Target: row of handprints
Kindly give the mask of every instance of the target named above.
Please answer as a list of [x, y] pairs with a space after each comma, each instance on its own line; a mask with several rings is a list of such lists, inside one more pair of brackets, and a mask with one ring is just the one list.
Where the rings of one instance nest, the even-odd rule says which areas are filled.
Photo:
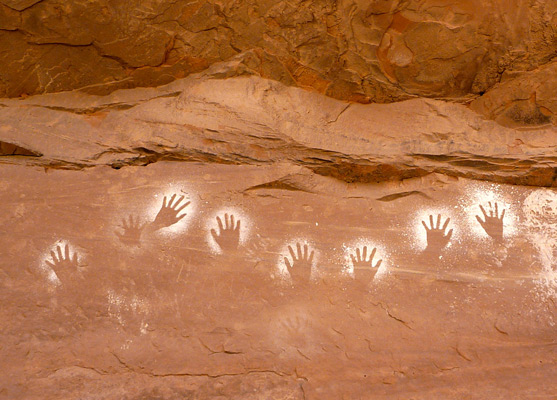
[[[153, 220], [144, 224], [136, 217], [130, 216], [123, 221], [116, 234], [120, 241], [127, 246], [140, 246], [142, 236], [149, 232], [155, 232], [172, 226], [178, 223], [187, 215], [186, 211], [191, 202], [186, 200], [184, 195], [180, 195], [164, 196], [161, 207]], [[281, 258], [284, 263], [284, 271], [295, 285], [304, 284], [310, 282], [315, 252], [307, 243], [298, 242], [285, 246], [286, 253]], [[216, 217], [216, 229], [210, 229], [210, 235], [221, 252], [226, 253], [236, 250], [241, 244], [241, 220], [231, 213]], [[441, 214], [430, 215], [421, 221], [426, 234], [427, 244], [425, 251], [430, 254], [439, 254], [450, 242], [454, 230], [449, 226], [451, 218], [444, 218]], [[351, 266], [351, 274], [354, 278], [369, 281], [375, 277], [383, 261], [377, 257], [377, 248], [365, 245], [352, 249], [349, 255]], [[77, 252], [71, 250], [70, 244], [57, 244], [50, 252], [49, 258], [44, 263], [54, 272], [58, 281], [64, 281], [64, 276], [70, 276], [78, 269], [80, 264]], [[506, 209], [500, 208], [498, 202], [489, 202], [484, 205], [479, 205], [480, 214], [476, 216], [476, 221], [490, 238], [496, 242], [502, 242], [504, 221]]]

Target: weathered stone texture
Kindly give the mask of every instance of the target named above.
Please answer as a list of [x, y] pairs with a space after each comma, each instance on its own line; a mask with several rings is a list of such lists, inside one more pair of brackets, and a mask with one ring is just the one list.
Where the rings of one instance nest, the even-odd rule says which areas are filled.
[[236, 77], [223, 80], [220, 72], [230, 70], [228, 64], [209, 69], [205, 75], [198, 75], [157, 88], [115, 92], [111, 95], [100, 97], [73, 92], [19, 100], [0, 100], [1, 139], [44, 155], [28, 162], [47, 167], [82, 168], [103, 165], [119, 168], [128, 165], [140, 165], [162, 160], [173, 160], [257, 165], [288, 161], [309, 168], [316, 173], [350, 182], [378, 182], [422, 176], [432, 172], [497, 182], [552, 187], [557, 185], [555, 151], [557, 137], [553, 125], [530, 130], [515, 130], [484, 119], [473, 111], [462, 105], [427, 99], [415, 99], [392, 104], [356, 104], [344, 102], [272, 81], [254, 77]]
[[[378, 184], [347, 183], [320, 176], [288, 162], [254, 166], [161, 162], [142, 167], [111, 168], [102, 166], [78, 171], [0, 165], [0, 184], [6, 189], [1, 193], [0, 238], [4, 250], [0, 259], [0, 338], [0, 397], [14, 400], [55, 399], [332, 399], [463, 399], [554, 398], [557, 394], [556, 300], [557, 279], [550, 263], [557, 256], [555, 198], [551, 190], [491, 184], [437, 175]], [[236, 216], [246, 237], [237, 248], [219, 247], [210, 234], [226, 211]], [[150, 229], [162, 204], [174, 194], [187, 196], [186, 219], [159, 230]], [[489, 198], [506, 211], [502, 238], [489, 237], [474, 217]], [[308, 242], [316, 263], [306, 278], [286, 272], [285, 258], [291, 257], [286, 245], [295, 245]], [[436, 209], [450, 219], [450, 246], [426, 242], [424, 224]], [[378, 246], [372, 265], [382, 260], [379, 271], [349, 273], [356, 246]], [[62, 260], [75, 259], [76, 263], [56, 261], [59, 246]]]
[[[509, 74], [534, 70], [547, 63], [556, 55], [556, 6], [554, 2], [525, 0], [501, 1], [469, 0], [463, 2], [382, 0], [374, 2], [339, 1], [253, 2], [183, 1], [135, 1], [127, 2], [42, 0], [21, 2], [3, 1], [0, 10], [0, 95], [12, 97], [80, 88], [91, 93], [104, 94], [119, 88], [159, 85], [204, 69], [216, 62], [249, 52], [250, 56], [245, 61], [250, 72], [291, 85], [310, 88], [334, 98], [358, 102], [392, 102], [419, 96], [467, 101], [487, 92]], [[531, 112], [521, 119], [515, 111], [515, 119], [531, 124]]]
[[557, 91], [557, 62], [553, 61], [533, 71], [513, 74], [507, 77], [498, 85], [483, 96], [471, 103], [471, 108], [479, 112], [488, 118], [493, 119], [502, 125], [519, 128], [524, 127], [532, 127], [555, 124], [557, 120], [557, 99], [555, 95]]
[[190, 400], [489, 399], [557, 399], [557, 120], [556, 2], [539, 0], [211, 1], [0, 0], [0, 400]]

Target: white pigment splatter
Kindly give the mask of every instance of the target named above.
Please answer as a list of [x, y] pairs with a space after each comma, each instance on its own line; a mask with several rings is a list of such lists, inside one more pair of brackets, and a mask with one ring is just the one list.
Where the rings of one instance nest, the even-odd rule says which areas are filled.
[[539, 189], [530, 193], [523, 203], [523, 211], [525, 219], [525, 226], [529, 237], [534, 246], [538, 249], [538, 256], [542, 266], [542, 270], [535, 282], [538, 287], [538, 295], [544, 299], [548, 297], [557, 298], [557, 192], [547, 189]]
[[285, 262], [285, 256], [292, 263], [291, 255], [289, 251], [289, 245], [297, 256], [297, 244], [300, 243], [303, 253], [304, 246], [308, 245], [308, 255], [314, 250], [314, 255], [312, 261], [312, 266], [310, 276], [310, 280], [313, 280], [317, 278], [319, 274], [316, 267], [319, 259], [319, 253], [316, 249], [313, 242], [311, 240], [304, 238], [292, 238], [284, 244], [279, 253], [277, 263], [277, 278], [287, 281], [292, 281]]
[[[48, 249], [43, 252], [39, 258], [38, 268], [46, 277], [49, 282], [54, 286], [60, 286], [62, 283], [56, 273], [46, 262], [54, 263], [52, 257], [51, 252], [57, 254], [57, 248], [59, 245], [63, 255], [65, 255], [65, 248], [67, 244], [69, 246], [70, 254], [70, 258], [73, 258], [75, 252], [77, 253], [78, 265], [82, 265], [84, 258], [84, 251], [71, 244], [68, 240], [60, 239], [52, 244]], [[79, 272], [76, 269], [75, 273]]]
[[225, 214], [228, 214], [229, 218], [232, 214], [234, 217], [234, 224], [236, 227], [237, 221], [241, 221], [240, 226], [239, 246], [245, 246], [250, 236], [253, 224], [251, 220], [244, 211], [238, 208], [226, 207], [213, 214], [206, 222], [206, 240], [213, 254], [221, 254], [222, 250], [212, 236], [211, 229], [214, 229], [218, 236], [219, 232], [217, 217], [221, 219], [223, 226], [226, 226], [225, 221]]
[[445, 235], [453, 228], [453, 232], [451, 238], [447, 246], [447, 249], [451, 247], [453, 243], [457, 243], [461, 241], [461, 231], [456, 223], [454, 211], [447, 207], [443, 208], [431, 208], [423, 209], [416, 213], [412, 221], [413, 236], [412, 247], [417, 251], [423, 251], [427, 246], [427, 232], [421, 221], [425, 222], [428, 227], [430, 227], [430, 215], [433, 216], [434, 224], [437, 224], [437, 220], [439, 213], [441, 216], [441, 228], [445, 223], [447, 218], [451, 219], [445, 231]]
[[175, 183], [171, 183], [160, 193], [153, 195], [151, 203], [146, 212], [146, 216], [150, 222], [154, 221], [162, 206], [164, 197], [166, 197], [168, 203], [173, 195], [176, 195], [173, 204], [182, 196], [185, 196], [178, 206], [178, 208], [190, 200], [190, 204], [179, 213], [178, 216], [185, 214], [187, 215], [176, 223], [170, 226], [161, 229], [157, 231], [164, 235], [174, 236], [179, 234], [185, 232], [193, 219], [197, 209], [196, 201], [194, 201], [194, 191], [190, 190], [183, 184]]
[[479, 216], [482, 220], [486, 220], [479, 206], [482, 205], [489, 216], [490, 210], [489, 202], [494, 209], [496, 202], [498, 206], [498, 215], [500, 216], [503, 210], [506, 210], [503, 220], [503, 234], [505, 239], [514, 236], [518, 233], [518, 217], [517, 206], [508, 195], [502, 193], [503, 186], [495, 184], [486, 184], [482, 185], [474, 185], [469, 189], [464, 197], [460, 199], [459, 205], [466, 218], [467, 230], [474, 238], [482, 240], [489, 238], [489, 236], [475, 217]]
[[375, 266], [379, 260], [383, 260], [375, 275], [374, 280], [378, 280], [380, 279], [389, 272], [388, 264], [389, 256], [384, 245], [375, 241], [373, 241], [367, 238], [359, 238], [347, 244], [345, 242], [342, 246], [344, 254], [344, 261], [342, 273], [350, 276], [354, 279], [354, 264], [353, 266], [351, 255], [356, 256], [356, 250], [358, 247], [362, 253], [364, 246], [367, 246], [367, 259], [375, 247], [376, 251], [371, 265]]
[[116, 318], [121, 325], [125, 326], [124, 316], [122, 316], [122, 312], [130, 312], [137, 316], [137, 314], [144, 315], [148, 315], [150, 310], [148, 303], [146, 300], [134, 295], [129, 299], [124, 296], [125, 295], [118, 294], [111, 289], [107, 290], [108, 312], [111, 317]]
[[124, 326], [124, 322], [121, 313], [122, 306], [124, 305], [124, 299], [122, 296], [118, 295], [113, 291], [109, 289], [107, 295], [107, 299], [109, 304], [108, 307], [108, 312], [111, 317], [116, 318], [121, 325]]
[[523, 211], [528, 228], [532, 230], [541, 232], [549, 230], [553, 235], [557, 235], [557, 192], [547, 189], [539, 189], [530, 193], [523, 203]]

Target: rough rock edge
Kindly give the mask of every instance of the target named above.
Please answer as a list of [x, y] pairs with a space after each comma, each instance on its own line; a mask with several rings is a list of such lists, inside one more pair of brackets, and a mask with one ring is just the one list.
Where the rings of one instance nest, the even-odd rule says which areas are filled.
[[398, 103], [362, 105], [335, 100], [322, 95], [252, 76], [222, 79], [214, 78], [229, 65], [215, 65], [205, 72], [156, 88], [118, 90], [107, 96], [88, 95], [77, 91], [35, 96], [23, 100], [5, 99], [0, 101], [0, 140], [31, 151], [23, 157], [0, 157], [0, 163], [19, 164], [58, 169], [80, 169], [102, 166], [117, 168], [145, 165], [163, 160], [167, 161], [259, 165], [285, 161], [308, 168], [315, 173], [348, 182], [378, 182], [423, 176], [434, 172], [452, 176], [514, 184], [552, 187], [557, 186], [556, 128], [552, 127], [525, 131], [503, 127], [478, 115], [464, 106], [435, 100], [416, 99]]

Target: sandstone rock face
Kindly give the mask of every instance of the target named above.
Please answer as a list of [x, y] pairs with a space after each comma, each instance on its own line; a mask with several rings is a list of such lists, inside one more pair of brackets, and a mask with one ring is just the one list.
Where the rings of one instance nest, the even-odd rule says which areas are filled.
[[[1, 0], [0, 7], [0, 96], [9, 97], [77, 89], [96, 94], [106, 94], [120, 88], [160, 85], [205, 69], [217, 62], [240, 58], [238, 68], [227, 71], [228, 75], [253, 74], [289, 85], [310, 88], [333, 98], [364, 103], [374, 102], [387, 103], [416, 97], [445, 98], [468, 101], [482, 95], [509, 76], [536, 70], [549, 62], [557, 53], [557, 4], [542, 0], [515, 0], [504, 2], [493, 0], [470, 0], [455, 2], [439, 0], [384, 0], [369, 2], [346, 0], [336, 2], [308, 1], [150, 1], [107, 2], [103, 0], [68, 2], [57, 0]], [[506, 111], [512, 120], [529, 125], [544, 118], [526, 105], [519, 104]], [[554, 103], [554, 92], [547, 92]]]
[[0, 0], [0, 399], [19, 400], [332, 399], [556, 399], [557, 395], [557, 2], [540, 0], [471, 0], [211, 1]]
[[[330, 176], [346, 182], [372, 183], [424, 176], [432, 172], [449, 175], [505, 183], [553, 187], [557, 185], [555, 153], [557, 138], [553, 125], [530, 130], [510, 129], [485, 119], [464, 106], [435, 100], [415, 99], [397, 103], [364, 105], [344, 102], [268, 80], [252, 77], [220, 79], [221, 72], [230, 66], [224, 65], [197, 76], [158, 88], [116, 92], [100, 97], [75, 92], [30, 98], [26, 100], [0, 100], [0, 117], [3, 141], [42, 155], [24, 161], [44, 167], [77, 169], [106, 165], [117, 168], [129, 165], [144, 165], [160, 160], [172, 160], [257, 165], [287, 161], [323, 176]], [[6, 160], [17, 164], [20, 159]]]
[[356, 104], [256, 76], [230, 76], [228, 72], [241, 69], [247, 58], [237, 58], [161, 87], [118, 90], [100, 97], [78, 91], [0, 100], [0, 299], [0, 398], [15, 399], [444, 399], [556, 398], [557, 394], [557, 258], [556, 129], [550, 122], [526, 129], [500, 125], [505, 112], [493, 113], [491, 121], [475, 111], [499, 110], [506, 93], [513, 102], [513, 79], [494, 88], [503, 94], [479, 100], [472, 106], [421, 97], [390, 104]]
[[557, 62], [552, 62], [534, 71], [516, 74], [498, 85], [483, 96], [471, 103], [471, 108], [479, 112], [488, 118], [493, 119], [504, 126], [517, 127], [537, 127], [556, 123], [557, 103], [555, 96], [557, 89]]

